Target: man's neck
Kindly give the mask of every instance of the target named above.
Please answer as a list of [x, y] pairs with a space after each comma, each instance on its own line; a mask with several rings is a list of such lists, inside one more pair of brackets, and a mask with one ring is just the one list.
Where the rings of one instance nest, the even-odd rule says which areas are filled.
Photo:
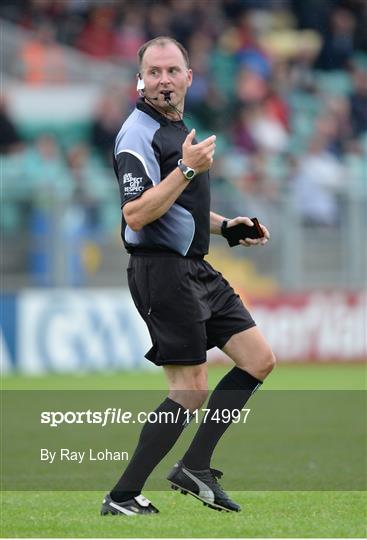
[[145, 97], [144, 96], [144, 101], [163, 116], [168, 119], [172, 121], [177, 121], [182, 120], [183, 116], [183, 109], [182, 112], [178, 109], [176, 110], [172, 109], [172, 111], [167, 111], [163, 109], [158, 106], [158, 107]]

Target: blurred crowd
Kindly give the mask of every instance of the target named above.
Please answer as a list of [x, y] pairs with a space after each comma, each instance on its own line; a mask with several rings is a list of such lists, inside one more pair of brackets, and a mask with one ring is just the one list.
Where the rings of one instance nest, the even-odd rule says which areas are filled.
[[[306, 224], [337, 226], [341, 218], [340, 196], [347, 191], [358, 193], [366, 188], [367, 128], [367, 4], [365, 0], [209, 0], [20, 0], [14, 1], [2, 0], [0, 16], [33, 33], [17, 50], [16, 64], [19, 78], [32, 88], [45, 84], [68, 85], [68, 58], [71, 48], [99, 62], [109, 62], [130, 69], [131, 81], [128, 93], [108, 84], [84, 138], [68, 148], [53, 135], [46, 133], [31, 141], [25, 140], [3, 101], [0, 110], [0, 152], [5, 155], [9, 181], [21, 183], [25, 191], [47, 185], [83, 208], [84, 218], [95, 230], [111, 227], [118, 216], [115, 192], [107, 186], [114, 182], [110, 158], [115, 134], [135, 102], [136, 50], [147, 40], [158, 35], [170, 35], [183, 43], [189, 52], [194, 79], [186, 101], [187, 123], [195, 127], [201, 136], [216, 132], [218, 138], [217, 157], [213, 170], [214, 200], [219, 205], [226, 200], [226, 212], [265, 215], [277, 197], [290, 192], [295, 207]], [[8, 225], [21, 218], [8, 208]]]
[[[315, 30], [322, 38], [323, 45], [317, 60], [317, 66], [323, 69], [343, 69], [356, 49], [366, 50], [367, 38], [365, 30], [366, 4], [364, 0], [311, 0], [304, 2], [297, 0], [136, 0], [35, 0], [2, 0], [1, 16], [25, 28], [39, 32], [38, 37], [51, 42], [55, 39], [57, 43], [72, 46], [100, 60], [113, 60], [135, 64], [136, 50], [145, 41], [159, 35], [172, 35], [189, 49], [192, 55], [203, 60], [201, 52], [211, 49], [221, 42], [221, 46], [232, 54], [248, 55], [248, 50], [263, 48], [258, 37], [270, 36], [274, 31], [280, 33], [291, 28]], [[278, 41], [283, 40], [280, 34]]]

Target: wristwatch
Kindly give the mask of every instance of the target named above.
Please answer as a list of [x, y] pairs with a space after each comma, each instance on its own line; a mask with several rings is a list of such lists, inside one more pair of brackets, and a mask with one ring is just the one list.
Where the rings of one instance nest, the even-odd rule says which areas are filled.
[[181, 171], [186, 179], [186, 180], [191, 181], [196, 175], [197, 174], [195, 170], [189, 167], [182, 162], [182, 159], [179, 159], [178, 162], [178, 167]]

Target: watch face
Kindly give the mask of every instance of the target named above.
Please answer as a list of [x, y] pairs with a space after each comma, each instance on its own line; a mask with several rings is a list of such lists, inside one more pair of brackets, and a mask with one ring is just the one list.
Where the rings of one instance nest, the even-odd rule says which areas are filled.
[[186, 173], [185, 175], [187, 179], [191, 180], [195, 175], [195, 171], [191, 169], [189, 169]]

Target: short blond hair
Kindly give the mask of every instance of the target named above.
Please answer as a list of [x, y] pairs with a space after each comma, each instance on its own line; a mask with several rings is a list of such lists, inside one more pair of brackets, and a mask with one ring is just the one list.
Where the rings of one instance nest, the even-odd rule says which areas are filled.
[[138, 58], [139, 70], [141, 67], [144, 55], [147, 49], [153, 45], [157, 45], [163, 47], [169, 43], [173, 43], [181, 52], [185, 62], [187, 68], [189, 68], [189, 56], [187, 51], [183, 45], [173, 38], [168, 36], [159, 36], [144, 43], [139, 49], [137, 54]]

